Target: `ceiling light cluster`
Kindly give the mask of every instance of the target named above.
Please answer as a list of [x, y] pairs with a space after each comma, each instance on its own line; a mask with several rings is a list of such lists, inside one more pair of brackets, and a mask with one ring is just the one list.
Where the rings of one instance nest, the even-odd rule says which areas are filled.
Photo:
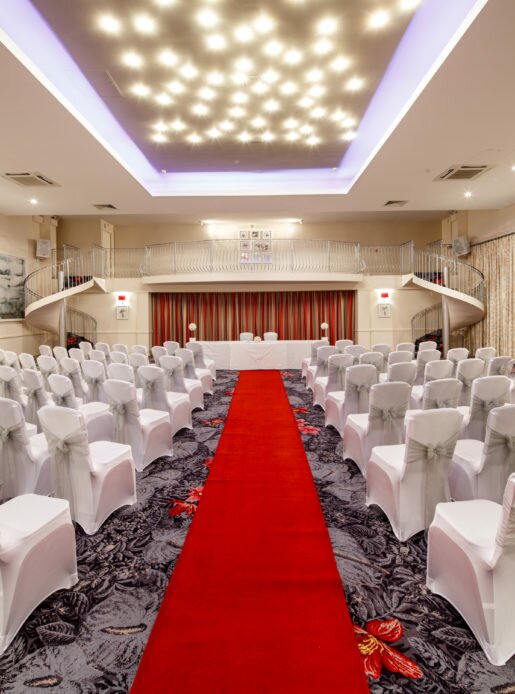
[[[355, 94], [367, 88], [367, 79], [356, 70], [356, 59], [341, 51], [345, 39], [346, 19], [344, 13], [320, 14], [307, 28], [307, 40], [299, 39], [299, 45], [292, 44], [290, 34], [282, 32], [285, 18], [263, 9], [228, 15], [221, 0], [197, 0], [191, 10], [177, 0], [147, 0], [147, 8], [135, 8], [123, 16], [108, 12], [97, 17], [97, 27], [106, 35], [128, 40], [128, 45], [118, 53], [120, 62], [139, 78], [128, 82], [128, 92], [135, 98], [155, 104], [161, 117], [151, 125], [149, 136], [155, 143], [182, 142], [197, 145], [207, 141], [230, 139], [240, 143], [281, 141], [314, 147], [324, 142], [350, 141], [356, 137], [357, 119], [353, 113]], [[382, 0], [382, 4], [366, 15], [366, 30], [379, 31], [389, 26], [397, 15], [415, 10], [421, 0]], [[174, 10], [181, 5], [181, 21], [188, 21], [199, 47], [190, 53], [185, 51], [182, 36], [172, 37], [162, 27], [160, 10]], [[284, 0], [291, 12], [296, 10], [313, 14], [313, 6], [306, 0]], [[156, 78], [156, 68], [162, 74]]]

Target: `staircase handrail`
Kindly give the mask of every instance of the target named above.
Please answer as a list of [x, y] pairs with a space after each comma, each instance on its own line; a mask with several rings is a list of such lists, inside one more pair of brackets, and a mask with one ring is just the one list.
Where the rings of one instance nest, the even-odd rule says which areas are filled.
[[419, 249], [414, 249], [412, 274], [422, 280], [447, 288], [475, 299], [484, 304], [484, 274], [473, 266], [458, 259], [436, 254]]

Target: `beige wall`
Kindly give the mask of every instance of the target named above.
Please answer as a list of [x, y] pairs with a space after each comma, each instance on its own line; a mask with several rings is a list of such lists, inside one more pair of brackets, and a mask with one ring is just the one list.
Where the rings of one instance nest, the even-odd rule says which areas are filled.
[[515, 204], [498, 210], [484, 210], [462, 211], [449, 216], [442, 223], [444, 240], [449, 242], [458, 235], [466, 235], [473, 245], [485, 241], [509, 234], [515, 233]]
[[[24, 216], [20, 217], [8, 217], [0, 215], [0, 252], [25, 258], [27, 275], [48, 262], [35, 259], [36, 243], [39, 238], [50, 238], [55, 232], [55, 228], [51, 226], [49, 218]], [[21, 352], [37, 353], [39, 344], [47, 342], [49, 337], [47, 333], [32, 329], [26, 323], [24, 319], [16, 320], [0, 320], [0, 348]]]
[[95, 217], [88, 219], [76, 219], [60, 218], [57, 233], [57, 248], [61, 248], [64, 245], [70, 245], [75, 246], [83, 250], [88, 250], [94, 244], [101, 245], [101, 222], [100, 218]]

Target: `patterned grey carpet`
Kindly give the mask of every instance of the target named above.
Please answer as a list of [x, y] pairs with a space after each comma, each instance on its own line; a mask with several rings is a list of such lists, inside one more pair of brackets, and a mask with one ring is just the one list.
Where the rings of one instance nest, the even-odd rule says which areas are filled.
[[[33, 613], [0, 661], [0, 694], [48, 690], [62, 694], [127, 694], [169, 579], [179, 555], [197, 504], [201, 502], [202, 487], [219, 440], [237, 378], [236, 372], [219, 372], [214, 395], [206, 398], [206, 411], [194, 413], [194, 432], [182, 432], [174, 438], [174, 457], [159, 459], [138, 476], [138, 504], [115, 512], [94, 537], [88, 537], [77, 527], [79, 582], [72, 590], [55, 593]], [[491, 667], [464, 623], [445, 601], [428, 593], [425, 587], [426, 544], [422, 533], [402, 545], [396, 540], [384, 515], [377, 509], [365, 508], [365, 483], [353, 462], [342, 462], [340, 437], [333, 429], [323, 429], [323, 411], [311, 408], [311, 398], [300, 379], [300, 371], [282, 373], [317, 487], [359, 642], [370, 654], [363, 664], [377, 679], [369, 678], [372, 693], [515, 694], [515, 658], [504, 668]]]

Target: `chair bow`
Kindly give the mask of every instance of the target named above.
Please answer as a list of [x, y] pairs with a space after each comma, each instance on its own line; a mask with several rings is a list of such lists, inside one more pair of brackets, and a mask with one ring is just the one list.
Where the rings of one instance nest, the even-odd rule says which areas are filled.
[[505, 458], [505, 462], [508, 466], [508, 470], [501, 476], [505, 479], [513, 472], [515, 472], [515, 436], [504, 434], [487, 425], [486, 430], [485, 442], [483, 450], [484, 455], [489, 455], [494, 454], [497, 452], [504, 452]]
[[369, 415], [369, 419], [380, 419], [386, 424], [392, 423], [396, 420], [404, 420], [405, 414], [406, 416], [407, 407], [405, 406], [394, 408], [379, 408], [371, 405]]
[[368, 395], [371, 385], [366, 383], [358, 384], [350, 382], [347, 379], [345, 387], [345, 390], [351, 394], [357, 394], [359, 401], [359, 412], [366, 412], [368, 409]]
[[506, 398], [504, 397], [493, 399], [491, 400], [483, 399], [475, 395], [472, 400], [472, 408], [470, 409], [476, 410], [481, 409], [485, 412], [489, 412], [494, 408], [503, 406], [506, 402]]
[[2, 449], [1, 453], [2, 459], [2, 463], [0, 466], [0, 482], [3, 499], [13, 496], [17, 493], [16, 484], [17, 460], [18, 459], [20, 447], [28, 445], [28, 438], [26, 432], [24, 420], [10, 427], [0, 427], [0, 440], [2, 444]]
[[125, 402], [117, 402], [109, 404], [110, 410], [113, 414], [114, 420], [114, 436], [116, 441], [120, 443], [129, 443], [128, 433], [126, 429], [127, 426], [139, 424], [139, 409], [136, 398]]
[[75, 405], [73, 401], [73, 397], [71, 393], [59, 394], [53, 393], [53, 399], [56, 406], [69, 407], [67, 408], [75, 409]]
[[424, 409], [433, 409], [452, 408], [456, 408], [456, 400], [450, 399], [442, 400], [444, 399], [436, 399], [426, 398], [424, 402]]
[[[56, 497], [67, 499], [70, 504], [70, 511], [73, 519], [81, 503], [79, 495], [85, 491], [84, 486], [73, 483], [70, 467], [72, 463], [70, 458], [74, 454], [83, 458], [88, 466], [89, 460], [88, 438], [86, 429], [81, 429], [61, 438], [46, 430], [45, 433], [52, 458], [52, 465], [51, 472], [53, 489]], [[79, 474], [79, 464], [76, 470]]]
[[465, 387], [470, 388], [472, 387], [472, 384], [474, 379], [469, 379], [465, 377], [461, 374], [458, 374], [457, 377], [462, 383]]
[[424, 444], [414, 439], [408, 439], [406, 455], [407, 466], [423, 459], [428, 464], [424, 466], [425, 480], [425, 491], [422, 495], [424, 506], [424, 516], [426, 528], [432, 522], [436, 506], [439, 502], [450, 501], [450, 494], [448, 482], [448, 461], [452, 458], [459, 434], [457, 430], [450, 438], [443, 442]]
[[369, 421], [382, 421], [384, 434], [383, 437], [383, 445], [389, 445], [401, 442], [403, 437], [403, 426], [407, 408], [407, 404], [399, 407], [381, 408], [370, 405], [369, 414]]

